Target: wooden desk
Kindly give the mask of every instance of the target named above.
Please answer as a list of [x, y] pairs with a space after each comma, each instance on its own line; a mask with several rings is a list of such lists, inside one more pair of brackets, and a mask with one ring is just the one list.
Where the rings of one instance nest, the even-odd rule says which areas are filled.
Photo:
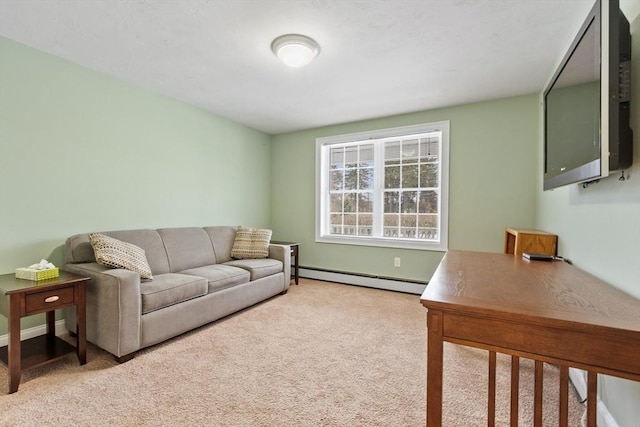
[[[86, 364], [86, 309], [85, 284], [90, 278], [62, 271], [58, 278], [36, 281], [15, 278], [15, 274], [0, 275], [0, 313], [8, 318], [8, 346], [0, 347], [0, 360], [7, 364], [9, 371], [9, 393], [15, 393], [18, 389], [22, 372], [60, 358], [71, 352], [76, 352], [81, 365]], [[77, 320], [77, 343], [75, 347], [55, 336], [55, 309], [76, 306]], [[46, 334], [21, 342], [20, 318], [46, 312]]]
[[640, 382], [640, 301], [565, 262], [526, 261], [515, 255], [460, 251], [448, 251], [420, 298], [427, 311], [427, 426], [436, 427], [442, 425], [443, 341], [489, 350], [487, 417], [489, 426], [495, 425], [495, 396], [496, 352], [512, 355], [511, 382], [511, 425], [517, 425], [519, 357], [535, 360], [534, 410], [534, 426], [542, 426], [542, 375], [544, 362], [560, 365], [559, 426], [567, 426], [568, 408], [568, 367], [588, 370], [588, 385], [587, 426], [596, 427], [596, 390], [598, 372]]

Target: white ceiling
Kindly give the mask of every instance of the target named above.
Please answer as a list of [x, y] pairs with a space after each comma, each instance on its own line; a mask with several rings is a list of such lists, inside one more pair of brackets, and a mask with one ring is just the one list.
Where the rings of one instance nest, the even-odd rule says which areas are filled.
[[[240, 123], [273, 134], [536, 92], [541, 90], [595, 0], [93, 0], [0, 0], [0, 35], [194, 105]], [[312, 37], [322, 46], [319, 57], [304, 69], [291, 69], [280, 63], [270, 50], [271, 40], [285, 33], [300, 33]], [[638, 0], [623, 0], [621, 4], [637, 9]]]

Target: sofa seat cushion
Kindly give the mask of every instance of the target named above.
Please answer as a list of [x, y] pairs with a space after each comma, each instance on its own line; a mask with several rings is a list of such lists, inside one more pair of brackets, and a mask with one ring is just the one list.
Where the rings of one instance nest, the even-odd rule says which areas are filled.
[[207, 294], [207, 281], [205, 278], [192, 275], [171, 273], [162, 274], [156, 275], [153, 281], [140, 282], [142, 305], [142, 313], [144, 314], [194, 298], [202, 296]]
[[283, 271], [283, 264], [281, 261], [273, 259], [245, 259], [241, 260], [235, 260], [224, 263], [224, 265], [242, 268], [250, 273], [250, 279], [253, 281], [265, 277], [276, 274]]
[[203, 277], [208, 281], [208, 292], [212, 293], [238, 285], [250, 282], [250, 276], [249, 272], [243, 269], [227, 265], [215, 264], [181, 271], [181, 273]]

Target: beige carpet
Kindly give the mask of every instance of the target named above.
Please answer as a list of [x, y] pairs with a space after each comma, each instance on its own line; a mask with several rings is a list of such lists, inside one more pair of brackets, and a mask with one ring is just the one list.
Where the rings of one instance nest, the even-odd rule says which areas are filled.
[[[288, 293], [139, 353], [132, 361], [118, 365], [110, 355], [90, 344], [87, 365], [79, 366], [74, 355], [24, 374], [18, 393], [7, 395], [7, 369], [0, 364], [0, 419], [1, 426], [166, 426], [170, 425], [227, 426], [425, 426], [425, 311], [419, 301], [419, 296], [302, 279], [299, 286], [294, 285]], [[487, 352], [445, 343], [445, 426], [485, 426]], [[498, 401], [497, 426], [508, 426], [508, 358], [498, 357]], [[556, 425], [557, 369], [546, 365], [545, 401], [545, 426]], [[532, 364], [523, 361], [521, 371], [521, 426], [531, 425]], [[583, 409], [571, 391], [570, 426], [579, 426]]]

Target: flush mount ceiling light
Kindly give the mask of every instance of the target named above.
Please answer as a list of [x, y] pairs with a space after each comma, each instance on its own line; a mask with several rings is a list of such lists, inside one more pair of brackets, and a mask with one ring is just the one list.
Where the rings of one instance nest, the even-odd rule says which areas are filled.
[[306, 65], [314, 59], [318, 54], [320, 49], [318, 44], [312, 39], [306, 36], [297, 34], [287, 34], [277, 38], [271, 43], [271, 48], [275, 55], [285, 64], [291, 67], [297, 68]]

